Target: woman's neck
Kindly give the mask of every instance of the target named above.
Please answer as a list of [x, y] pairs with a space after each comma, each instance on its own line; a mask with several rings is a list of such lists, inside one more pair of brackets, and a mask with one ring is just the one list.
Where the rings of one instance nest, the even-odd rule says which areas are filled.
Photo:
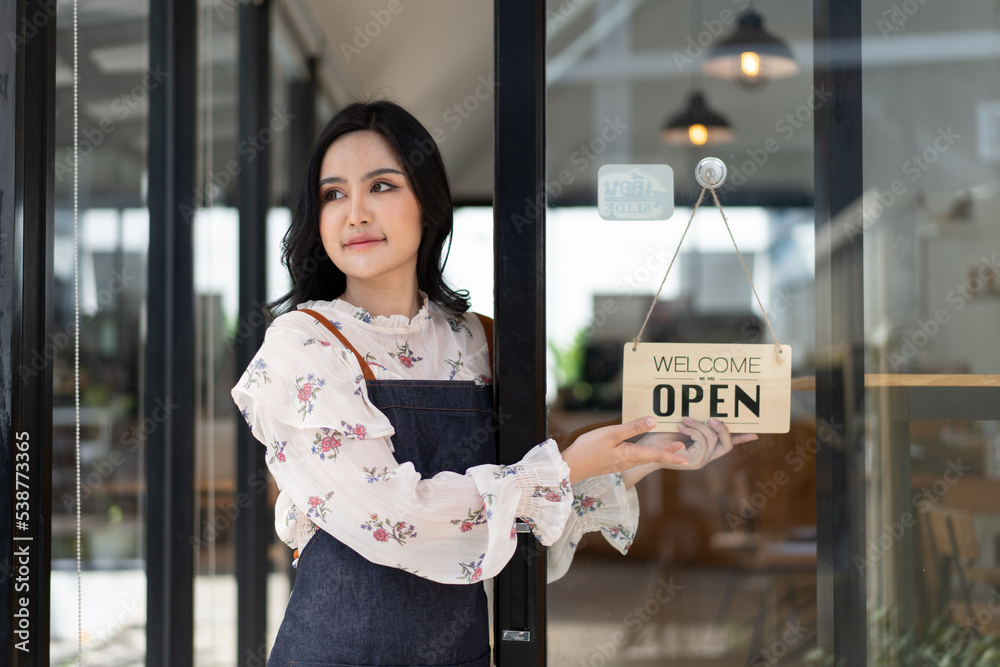
[[378, 316], [404, 315], [408, 318], [414, 318], [420, 309], [422, 304], [415, 279], [408, 285], [377, 285], [349, 280], [345, 291], [339, 298], [355, 306], [363, 308], [373, 315]]

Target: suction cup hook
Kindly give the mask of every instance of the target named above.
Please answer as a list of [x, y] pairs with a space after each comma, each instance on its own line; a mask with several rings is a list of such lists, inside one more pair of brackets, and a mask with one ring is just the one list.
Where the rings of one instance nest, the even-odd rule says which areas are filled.
[[706, 157], [701, 160], [696, 167], [695, 174], [696, 179], [701, 186], [716, 189], [724, 183], [727, 175], [727, 169], [725, 163], [717, 157]]

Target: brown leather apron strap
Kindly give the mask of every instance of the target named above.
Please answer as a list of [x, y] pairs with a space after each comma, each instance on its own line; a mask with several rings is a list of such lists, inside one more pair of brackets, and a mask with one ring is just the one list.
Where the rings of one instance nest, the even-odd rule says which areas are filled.
[[375, 378], [370, 366], [355, 348], [346, 338], [328, 319], [317, 312], [309, 309], [299, 309], [298, 311], [309, 315], [333, 333], [340, 342], [355, 355], [361, 368], [364, 378], [368, 381], [374, 381]]

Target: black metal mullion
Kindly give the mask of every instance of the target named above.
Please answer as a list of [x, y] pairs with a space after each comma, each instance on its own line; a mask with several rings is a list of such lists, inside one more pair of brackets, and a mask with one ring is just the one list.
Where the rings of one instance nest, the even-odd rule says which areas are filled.
[[0, 320], [0, 471], [0, 504], [4, 509], [0, 530], [4, 545], [0, 565], [3, 569], [0, 597], [5, 618], [0, 635], [5, 665], [49, 665], [50, 617], [52, 414], [52, 359], [46, 356], [46, 343], [51, 341], [53, 310], [52, 252], [54, 228], [52, 175], [54, 154], [54, 63], [56, 30], [54, 9], [37, 0], [6, 2], [0, 12], [0, 31], [10, 42], [0, 56], [0, 248], [0, 301], [4, 313]]
[[[255, 149], [239, 151], [239, 311], [242, 324], [236, 347], [236, 369], [241, 374], [263, 342], [264, 329], [262, 311], [266, 297], [266, 218], [269, 202], [269, 139], [262, 134], [268, 128], [270, 105], [270, 2], [265, 1], [255, 4], [241, 4], [239, 11], [239, 95], [238, 140]], [[242, 424], [237, 430], [236, 492], [238, 498], [249, 499], [236, 518], [237, 637], [237, 665], [257, 665], [266, 660], [266, 607], [267, 550], [272, 535], [273, 511], [256, 480], [267, 478], [265, 449]], [[239, 417], [234, 406], [233, 419]]]
[[[316, 93], [317, 59], [313, 55], [306, 59], [306, 75], [304, 79], [291, 81], [288, 92], [290, 105], [290, 115], [296, 119], [288, 128], [289, 136], [287, 158], [287, 206], [294, 212], [297, 206], [304, 179], [308, 152], [316, 138]], [[325, 123], [326, 119], [320, 119]]]
[[821, 445], [817, 457], [817, 597], [820, 647], [849, 666], [867, 664], [867, 625], [865, 573], [856, 564], [856, 556], [865, 561], [864, 386], [863, 234], [849, 232], [850, 240], [841, 241], [845, 220], [862, 196], [861, 0], [813, 0], [815, 87], [829, 91], [830, 99], [815, 114], [816, 343], [818, 359], [816, 371], [816, 412]]
[[[545, 203], [544, 195], [545, 5], [531, 0], [499, 0], [494, 3], [495, 37], [495, 176], [494, 241], [495, 263], [495, 332], [494, 389], [499, 420], [498, 449], [500, 463], [511, 464], [522, 458], [532, 446], [545, 439], [545, 370], [546, 366], [544, 256]], [[507, 567], [495, 580], [494, 646], [497, 666], [529, 667], [546, 664], [545, 610], [546, 590], [546, 555], [530, 532], [518, 535], [518, 550]]]
[[158, 425], [146, 437], [147, 506], [146, 549], [147, 569], [147, 666], [158, 667], [193, 664], [194, 488], [194, 397], [195, 301], [193, 277], [193, 219], [195, 171], [196, 65], [196, 0], [150, 0], [150, 69], [166, 72], [163, 83], [150, 90], [149, 145], [149, 243], [145, 415]]

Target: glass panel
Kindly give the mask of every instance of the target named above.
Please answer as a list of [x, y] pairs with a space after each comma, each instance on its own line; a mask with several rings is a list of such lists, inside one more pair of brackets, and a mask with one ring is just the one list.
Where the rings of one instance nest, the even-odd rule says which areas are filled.
[[[86, 658], [94, 664], [141, 664], [144, 654], [146, 606], [144, 495], [145, 434], [156, 425], [153, 417], [143, 414], [144, 319], [149, 216], [146, 207], [148, 93], [162, 81], [162, 74], [148, 71], [148, 3], [118, 3], [113, 10], [83, 2], [79, 9], [79, 208], [81, 471], [82, 643]], [[71, 3], [58, 6], [56, 49], [54, 290], [53, 337], [43, 359], [32, 360], [31, 371], [40, 372], [51, 362], [53, 377], [51, 642], [51, 664], [70, 664], [77, 652], [75, 413], [74, 402], [73, 114], [73, 36]]]
[[194, 593], [195, 665], [235, 664], [236, 657], [237, 593], [235, 575], [235, 522], [240, 509], [236, 502], [235, 437], [236, 421], [232, 412], [228, 378], [235, 377], [235, 337], [237, 333], [238, 260], [238, 169], [234, 167], [237, 158], [238, 40], [238, 12], [219, 11], [213, 3], [205, 3], [198, 9], [198, 69], [195, 215], [193, 221], [196, 310], [196, 348], [194, 357], [196, 384], [195, 498]]
[[[712, 154], [727, 163], [729, 175], [719, 197], [776, 336], [793, 347], [793, 376], [814, 374], [813, 110], [821, 101], [812, 88], [812, 18], [810, 5], [787, 0], [757, 3], [767, 29], [791, 47], [798, 69], [793, 76], [754, 84], [702, 75], [701, 60], [733, 31], [748, 2], [671, 3], [595, 1], [589, 3], [548, 1], [547, 74], [547, 313], [550, 431], [557, 440], [586, 425], [620, 418], [622, 347], [638, 333], [687, 224], [700, 188], [693, 177], [697, 161]], [[630, 550], [623, 557], [608, 538], [617, 525], [583, 535], [568, 573], [548, 587], [548, 665], [751, 664], [801, 664], [817, 643], [816, 562], [816, 419], [812, 391], [794, 391], [790, 433], [765, 435], [698, 471], [657, 470], [636, 485], [641, 516]], [[773, 341], [718, 211], [707, 193], [655, 305], [641, 340], [655, 342], [767, 343]], [[673, 169], [676, 209], [668, 221], [605, 221], [597, 208], [597, 170], [607, 164], [667, 164]], [[683, 122], [669, 128], [697, 90], [730, 125], [728, 131], [703, 119], [705, 136]], [[591, 500], [581, 493], [579, 511], [594, 506], [593, 518], [614, 504], [610, 497]], [[779, 71], [764, 57], [760, 72], [773, 78]]]
[[999, 232], [995, 220], [1000, 194], [995, 183], [1000, 154], [1000, 106], [997, 83], [996, 6], [976, 3], [956, 12], [946, 5], [882, 2], [863, 3], [864, 196], [844, 226], [849, 238], [864, 234], [864, 259], [867, 453], [867, 540], [864, 560], [855, 564], [866, 571], [871, 632], [869, 656], [881, 664], [906, 664], [918, 655], [937, 664], [966, 664], [981, 658], [991, 663], [1000, 657], [1000, 560], [997, 555], [998, 440], [1000, 357], [995, 330], [1000, 323]]

